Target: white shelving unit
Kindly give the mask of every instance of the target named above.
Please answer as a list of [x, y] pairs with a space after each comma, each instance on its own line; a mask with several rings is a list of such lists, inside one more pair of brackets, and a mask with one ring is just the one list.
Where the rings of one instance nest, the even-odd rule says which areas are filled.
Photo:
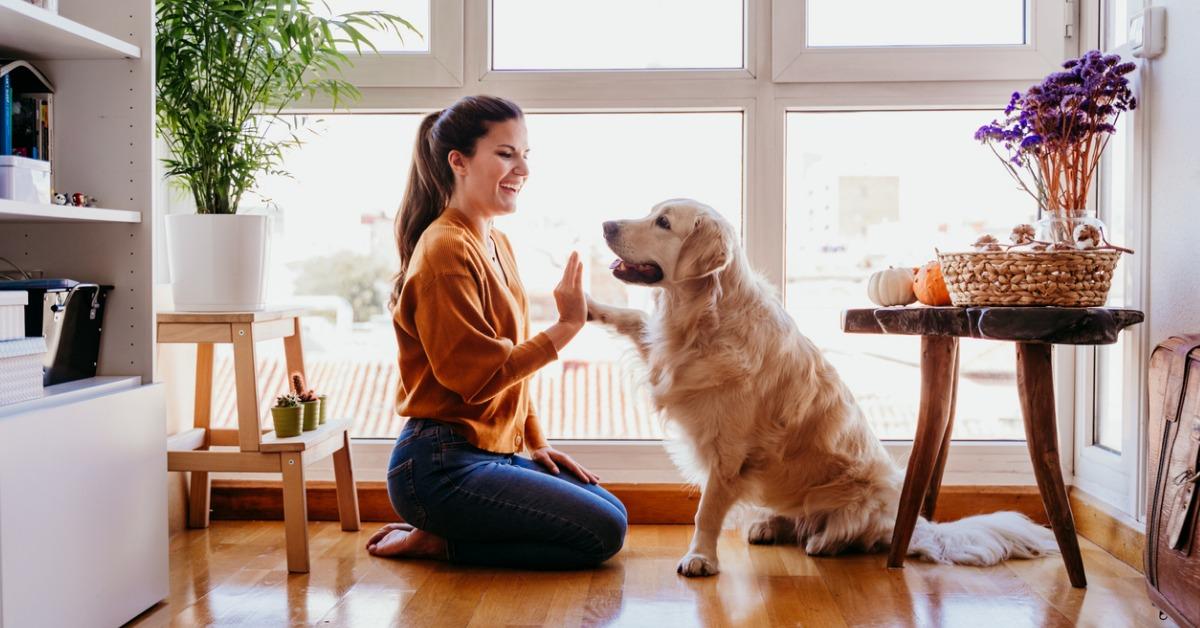
[[97, 208], [93, 207], [77, 207], [40, 204], [0, 199], [0, 222], [38, 223], [61, 222], [98, 222], [137, 223], [141, 222], [141, 213], [134, 211]]
[[20, 0], [0, 0], [0, 41], [6, 51], [20, 53], [21, 57], [28, 59], [110, 59], [137, 58], [141, 56], [139, 46]]
[[43, 397], [0, 406], [0, 420], [6, 417], [15, 416], [42, 410], [55, 406], [64, 405], [110, 395], [114, 393], [135, 389], [141, 386], [141, 378], [134, 376], [99, 376], [53, 385], [45, 388]]
[[115, 286], [107, 301], [97, 377], [47, 388], [44, 398], [0, 407], [0, 626], [109, 626], [122, 624], [168, 596], [165, 423], [164, 387], [154, 383], [153, 289], [155, 252], [153, 42], [154, 0], [60, 0], [57, 15], [19, 0], [0, 0], [0, 58], [30, 60], [55, 86], [54, 183], [61, 193], [81, 192], [97, 198], [106, 208], [75, 208], [0, 200], [0, 253], [28, 271], [38, 270], [47, 278], [67, 278]]

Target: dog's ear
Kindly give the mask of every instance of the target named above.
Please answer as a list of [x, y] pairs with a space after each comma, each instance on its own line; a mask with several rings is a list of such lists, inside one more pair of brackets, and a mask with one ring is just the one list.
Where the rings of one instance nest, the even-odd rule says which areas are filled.
[[695, 227], [683, 242], [675, 273], [677, 281], [686, 281], [709, 276], [718, 273], [728, 265], [732, 246], [731, 238], [716, 220], [704, 215], [696, 217]]

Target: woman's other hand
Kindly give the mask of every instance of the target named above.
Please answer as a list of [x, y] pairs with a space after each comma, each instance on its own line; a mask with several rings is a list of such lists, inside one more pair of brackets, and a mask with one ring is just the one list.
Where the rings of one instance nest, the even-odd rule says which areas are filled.
[[556, 475], [560, 473], [560, 467], [565, 468], [582, 481], [591, 484], [599, 483], [599, 477], [585, 468], [568, 455], [549, 446], [534, 450], [531, 454], [531, 459], [540, 464], [552, 473]]

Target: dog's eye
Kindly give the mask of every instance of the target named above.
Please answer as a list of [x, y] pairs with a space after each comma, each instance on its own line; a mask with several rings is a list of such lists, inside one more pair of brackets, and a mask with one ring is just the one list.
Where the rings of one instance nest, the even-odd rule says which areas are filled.
[[656, 226], [665, 229], [670, 230], [670, 223], [665, 215], [657, 218], [655, 222]]

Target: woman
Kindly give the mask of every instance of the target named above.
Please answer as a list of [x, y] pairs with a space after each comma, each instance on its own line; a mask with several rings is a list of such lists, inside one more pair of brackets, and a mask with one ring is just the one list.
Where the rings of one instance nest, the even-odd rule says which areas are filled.
[[[464, 97], [445, 110], [427, 116], [420, 127], [407, 192], [395, 225], [401, 265], [392, 299], [401, 375], [398, 414], [411, 417], [397, 441], [389, 466], [387, 489], [395, 510], [408, 524], [387, 524], [368, 541], [367, 550], [377, 556], [445, 559], [463, 564], [562, 569], [596, 566], [622, 547], [627, 523], [627, 511], [615, 497], [597, 485], [598, 477], [547, 444], [526, 388], [529, 376], [551, 361], [585, 324], [586, 312], [581, 263], [573, 252], [554, 294], [559, 313], [559, 322], [531, 337], [527, 301], [507, 238], [491, 226], [493, 218], [515, 212], [518, 195], [528, 176], [526, 130], [521, 109], [503, 98]], [[526, 449], [531, 459], [516, 455]]]

